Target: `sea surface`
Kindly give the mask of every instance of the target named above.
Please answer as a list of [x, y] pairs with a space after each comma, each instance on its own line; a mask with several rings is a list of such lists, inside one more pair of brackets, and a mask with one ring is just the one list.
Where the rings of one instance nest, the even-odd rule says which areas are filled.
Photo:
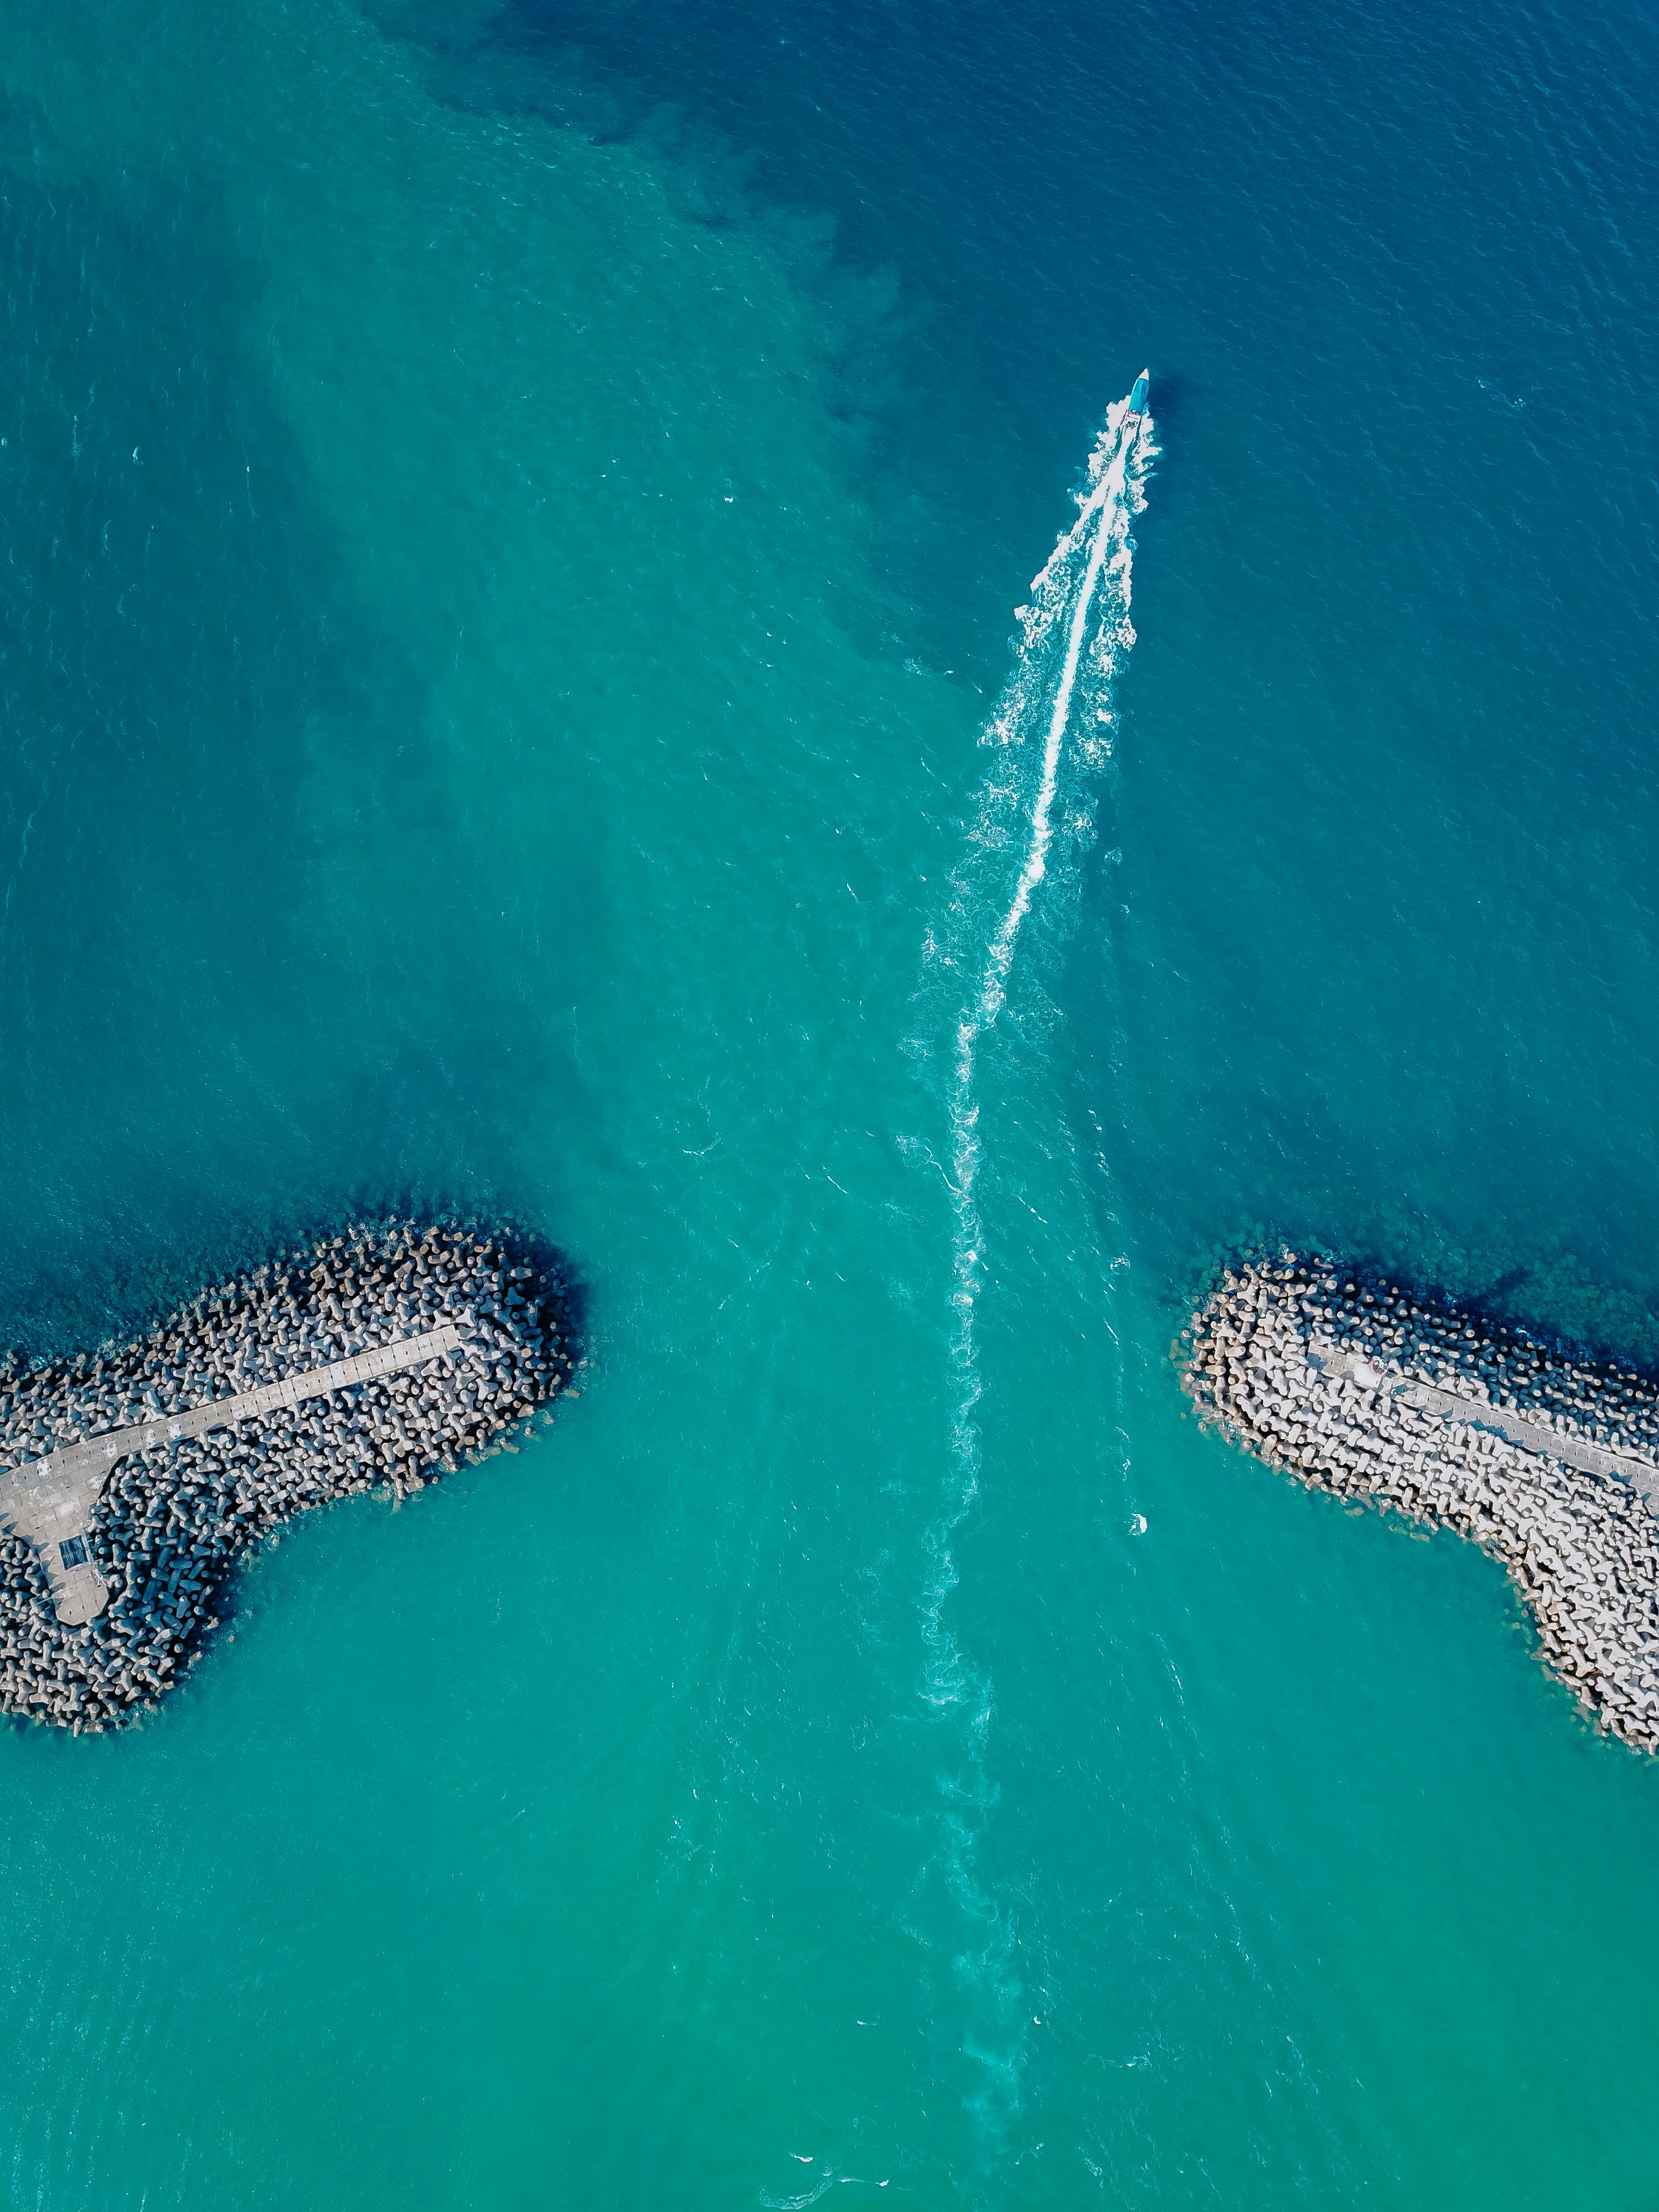
[[[1659, 1363], [1659, 27], [1650, 7], [1165, 0], [12, 0], [0, 46], [0, 1334], [33, 1356], [135, 1328], [203, 1281], [364, 1206], [507, 1212], [557, 1240], [584, 1282], [587, 1368], [546, 1437], [422, 1493], [313, 1516], [253, 1563], [234, 1625], [164, 1714], [117, 1738], [0, 1734], [0, 2202], [44, 2212], [722, 2212], [830, 2205], [1625, 2211], [1659, 2203], [1659, 1767], [1593, 1735], [1540, 1670], [1495, 1565], [1292, 1487], [1185, 1420], [1169, 1349], [1202, 1267], [1244, 1237], [1317, 1242], [1567, 1335]], [[1123, 399], [1146, 365], [1153, 417], [1130, 439]]]

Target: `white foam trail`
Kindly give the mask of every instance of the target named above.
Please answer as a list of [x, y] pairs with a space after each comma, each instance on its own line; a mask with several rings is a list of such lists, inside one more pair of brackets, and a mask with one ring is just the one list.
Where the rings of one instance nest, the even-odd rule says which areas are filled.
[[[943, 1616], [958, 1578], [952, 1546], [981, 1490], [980, 1376], [975, 1320], [984, 1239], [980, 1211], [979, 1048], [1006, 1005], [1018, 942], [1053, 860], [1061, 793], [1079, 792], [1075, 830], [1088, 827], [1086, 787], [1070, 779], [1073, 765], [1085, 775], [1108, 757], [1111, 687], [1134, 635], [1129, 623], [1133, 518], [1143, 510], [1145, 475], [1155, 453], [1150, 417], [1131, 427], [1127, 399], [1115, 404], [1091, 455], [1078, 516], [1034, 582], [1015, 669], [983, 738], [1005, 757], [985, 786], [969, 853], [954, 884], [952, 964], [974, 979], [955, 1020], [948, 1095], [951, 1200], [953, 1213], [951, 1480], [928, 1538], [929, 1571], [923, 1599], [924, 1697], [939, 1714], [957, 1711], [965, 1728], [965, 1770], [945, 1781], [945, 1845], [939, 1871], [969, 1932], [957, 1966], [977, 1989], [980, 2021], [963, 2047], [979, 2064], [979, 2087], [969, 2103], [994, 2128], [1019, 2104], [1027, 2016], [1014, 1922], [977, 1874], [978, 1841], [997, 1793], [986, 1765], [992, 1693]], [[1020, 757], [1041, 730], [1034, 784]], [[1010, 890], [1005, 855], [1018, 851], [1018, 870]]]
[[[1133, 518], [1144, 509], [1145, 472], [1155, 452], [1150, 416], [1131, 427], [1127, 398], [1115, 405], [1092, 454], [1078, 517], [1033, 583], [1031, 604], [1020, 611], [1024, 632], [1018, 665], [985, 736], [988, 744], [1017, 748], [1040, 726], [1044, 738], [1035, 793], [1029, 800], [1018, 877], [982, 953], [976, 985], [957, 1018], [949, 1100], [955, 1325], [951, 1352], [957, 1387], [951, 1427], [957, 1480], [944, 1516], [929, 1534], [934, 1573], [927, 1595], [928, 1698], [937, 1705], [962, 1703], [974, 1690], [959, 1648], [941, 1623], [941, 1607], [957, 1580], [950, 1541], [978, 1495], [981, 1462], [975, 1411], [980, 1396], [975, 1314], [981, 1271], [982, 1234], [976, 1195], [980, 1162], [976, 1081], [979, 1044], [1002, 1010], [1019, 937], [1049, 865], [1066, 736], [1074, 717], [1081, 676], [1097, 726], [1110, 723], [1109, 689], [1133, 635], [1129, 622]], [[992, 779], [974, 838], [980, 848], [998, 846], [997, 817], [1012, 796], [1006, 781]], [[1097, 737], [1085, 734], [1081, 745], [1085, 766], [1097, 766], [1109, 750]], [[1052, 644], [1059, 633], [1066, 639], [1060, 666], [1054, 672]], [[1094, 650], [1085, 662], [1093, 621]], [[964, 894], [970, 914], [981, 902]]]
[[1040, 786], [1031, 815], [1031, 836], [1012, 900], [992, 942], [977, 1005], [966, 1014], [958, 1031], [958, 1076], [963, 1075], [962, 1054], [969, 1053], [979, 1030], [994, 1021], [1001, 1004], [1016, 943], [1036, 885], [1045, 873], [1052, 832], [1052, 812], [1062, 741], [1070, 717], [1082, 647], [1092, 604], [1113, 532], [1111, 525], [1123, 511], [1121, 497], [1127, 455], [1122, 445], [1086, 507], [1078, 527], [1098, 513], [1082, 586], [1077, 595], [1069, 629], [1066, 653], [1046, 735]]

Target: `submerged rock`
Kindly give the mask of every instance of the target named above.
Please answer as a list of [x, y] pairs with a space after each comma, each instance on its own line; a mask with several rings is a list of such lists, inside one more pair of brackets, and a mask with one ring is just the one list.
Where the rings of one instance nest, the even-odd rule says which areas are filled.
[[1201, 1414], [1263, 1460], [1310, 1486], [1391, 1508], [1426, 1526], [1454, 1528], [1504, 1565], [1537, 1628], [1540, 1657], [1603, 1729], [1640, 1750], [1659, 1751], [1659, 1388], [1629, 1368], [1576, 1360], [1528, 1334], [1287, 1249], [1273, 1259], [1239, 1262], [1215, 1286], [1176, 1347], [1183, 1384]]
[[240, 1554], [297, 1512], [353, 1493], [383, 1487], [399, 1496], [499, 1444], [568, 1382], [574, 1364], [567, 1283], [550, 1254], [517, 1231], [391, 1219], [363, 1224], [203, 1294], [139, 1340], [0, 1377], [0, 1711], [83, 1730], [109, 1729], [154, 1703], [184, 1675], [221, 1622], [220, 1607]]

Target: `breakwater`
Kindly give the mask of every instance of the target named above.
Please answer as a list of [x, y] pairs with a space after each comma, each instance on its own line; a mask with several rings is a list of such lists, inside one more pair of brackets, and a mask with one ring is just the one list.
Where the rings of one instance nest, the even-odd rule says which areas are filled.
[[1230, 1268], [1194, 1315], [1176, 1348], [1183, 1384], [1200, 1413], [1264, 1461], [1311, 1486], [1458, 1531], [1505, 1566], [1536, 1629], [1540, 1657], [1602, 1728], [1636, 1748], [1659, 1751], [1659, 1388], [1631, 1368], [1579, 1360], [1528, 1334], [1290, 1250]]
[[513, 1230], [392, 1219], [361, 1224], [205, 1292], [138, 1340], [24, 1370], [15, 1360], [0, 1370], [0, 1711], [82, 1730], [106, 1729], [153, 1705], [188, 1670], [221, 1622], [224, 1595], [240, 1554], [296, 1512], [355, 1493], [382, 1489], [400, 1498], [431, 1477], [495, 1448], [569, 1381], [574, 1358], [565, 1279], [544, 1249]]

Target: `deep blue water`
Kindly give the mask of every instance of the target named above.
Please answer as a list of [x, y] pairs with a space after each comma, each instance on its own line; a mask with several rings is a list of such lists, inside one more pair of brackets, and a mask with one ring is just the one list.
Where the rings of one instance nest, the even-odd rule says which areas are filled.
[[[45, 0], [23, 9], [1, 66], [0, 1334], [33, 1351], [134, 1326], [209, 1275], [360, 1202], [511, 1206], [567, 1249], [585, 1282], [591, 1365], [550, 1435], [400, 1510], [364, 1503], [299, 1528], [251, 1571], [235, 1634], [157, 1723], [114, 1742], [6, 1735], [0, 1867], [13, 1905], [0, 1996], [9, 2202], [354, 2207], [964, 2205], [1638, 2207], [1652, 2202], [1659, 1781], [1544, 1680], [1491, 1564], [1301, 1493], [1183, 1423], [1168, 1346], [1206, 1257], [1241, 1234], [1310, 1238], [1659, 1362], [1655, 555], [1658, 28], [1640, 11], [780, 5], [356, 0]], [[1149, 449], [1033, 592], [1096, 453], [1109, 490], [1122, 397], [1152, 373]], [[1073, 677], [1063, 651], [1096, 544], [1108, 550]]]
[[[1654, 1172], [1641, 1098], [1652, 1064], [1637, 945], [1650, 935], [1649, 763], [1656, 448], [1643, 372], [1656, 338], [1654, 107], [1659, 37], [1643, 12], [1254, 11], [879, 7], [554, 6], [516, 0], [469, 29], [458, 95], [546, 108], [589, 131], [638, 133], [712, 167], [725, 151], [733, 191], [834, 217], [825, 290], [867, 275], [896, 285], [880, 338], [848, 347], [845, 404], [873, 416], [866, 465], [915, 641], [994, 690], [1003, 677], [1006, 623], [1116, 364], [1151, 359], [1165, 454], [1136, 616], [1146, 641], [1124, 711], [1158, 741], [1128, 746], [1127, 807], [1146, 799], [1124, 866], [1158, 877], [1169, 937], [1145, 948], [1146, 1021], [1211, 1021], [1216, 994], [1240, 1018], [1178, 1055], [1206, 1084], [1129, 1121], [1138, 1196], [1169, 1224], [1164, 1258], [1242, 1220], [1379, 1244], [1401, 1207], [1425, 1206], [1416, 1235], [1528, 1257], [1559, 1239], [1601, 1279], [1652, 1286], [1638, 1180]], [[1103, 958], [1109, 907], [1098, 870], [1073, 974], [1080, 1048], [1101, 1058], [1090, 1094], [1106, 1101], [1124, 962]], [[1296, 1015], [1261, 1005], [1261, 970], [1286, 957], [1310, 960]], [[1389, 1104], [1369, 1127], [1380, 1066]]]
[[[1543, 10], [1085, 9], [1017, 12], [988, 6], [572, 6], [515, 0], [489, 15], [481, 47], [532, 101], [544, 69], [560, 79], [544, 95], [582, 116], [572, 64], [611, 129], [718, 135], [757, 191], [834, 216], [836, 251], [851, 264], [900, 277], [903, 374], [884, 395], [880, 466], [954, 492], [988, 577], [1018, 589], [1048, 517], [1035, 478], [1064, 479], [1118, 359], [1150, 352], [1158, 372], [1160, 421], [1182, 437], [1189, 482], [1231, 451], [1243, 493], [1276, 500], [1267, 538], [1328, 523], [1346, 486], [1373, 526], [1353, 529], [1341, 580], [1377, 616], [1382, 591], [1367, 549], [1402, 590], [1398, 558], [1440, 544], [1449, 567], [1419, 571], [1418, 631], [1492, 647], [1478, 583], [1499, 590], [1512, 625], [1546, 618], [1543, 590], [1609, 609], [1599, 564], [1641, 542], [1644, 519], [1621, 487], [1652, 480], [1652, 424], [1637, 403], [1652, 313], [1654, 25], [1641, 9], [1606, 10], [1589, 21]], [[1557, 535], [1526, 521], [1546, 483], [1528, 465], [1573, 484], [1575, 520]]]

